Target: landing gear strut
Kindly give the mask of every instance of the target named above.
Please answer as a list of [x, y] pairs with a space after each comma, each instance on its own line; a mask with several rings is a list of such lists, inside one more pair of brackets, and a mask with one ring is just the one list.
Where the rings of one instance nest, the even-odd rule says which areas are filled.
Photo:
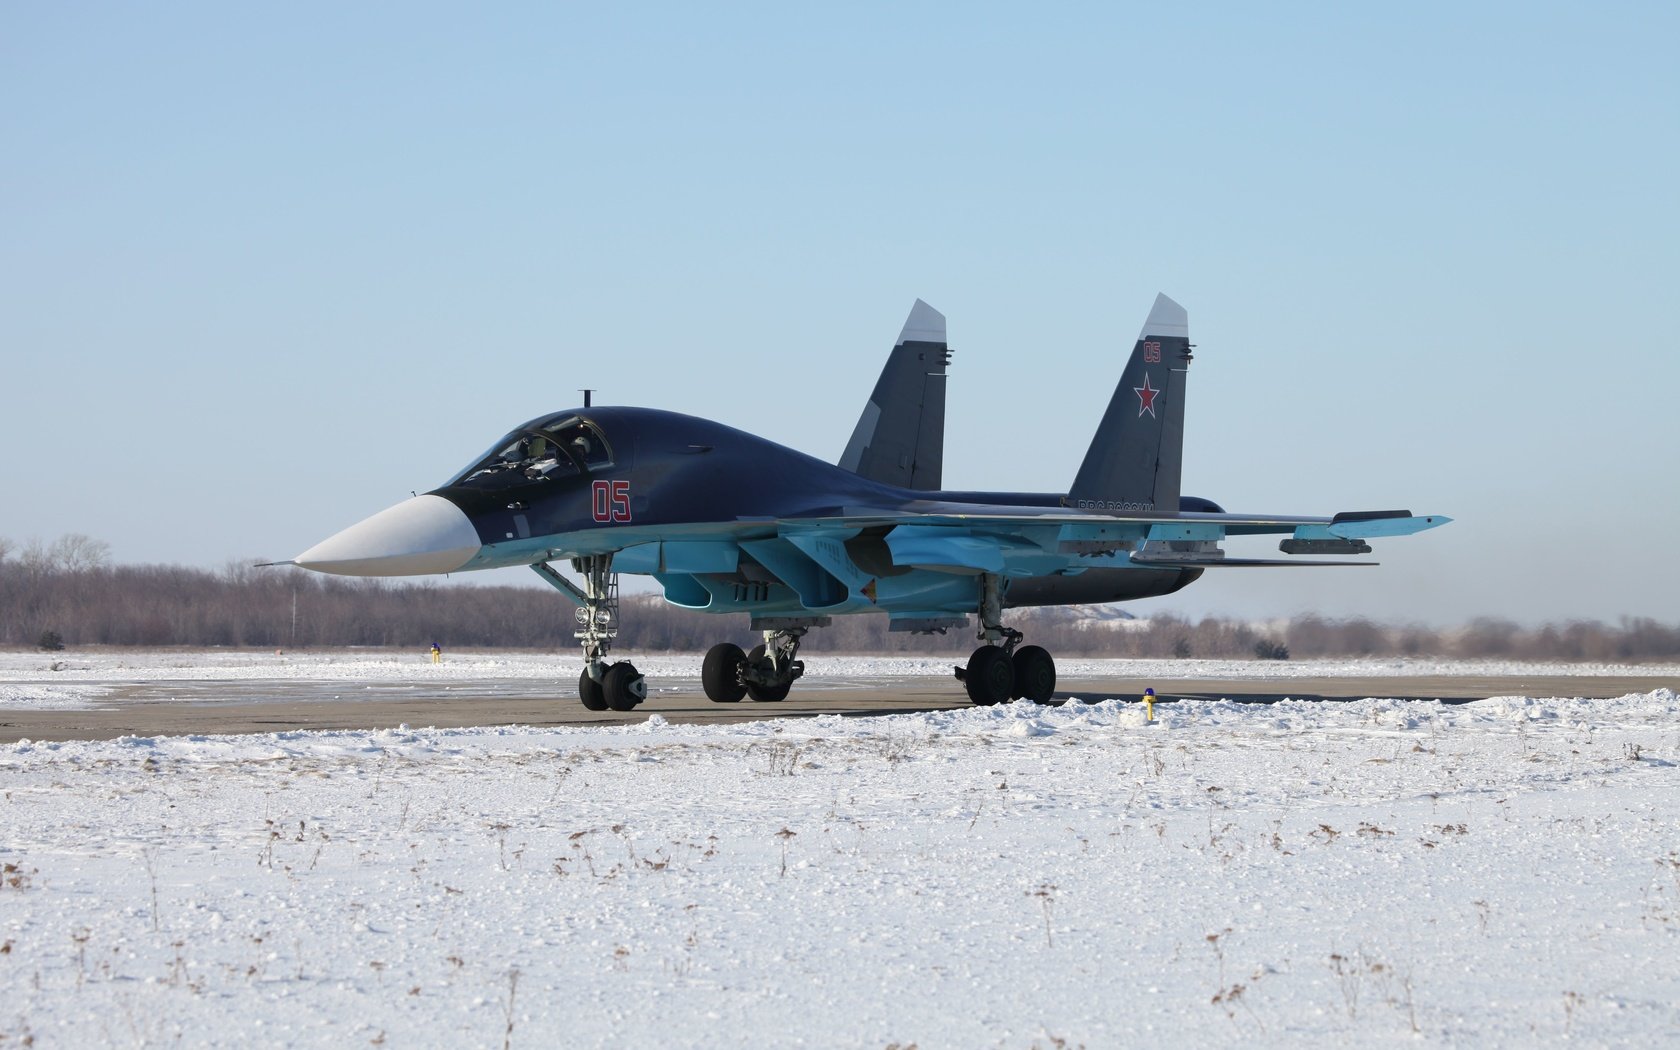
[[754, 626], [761, 626], [765, 642], [745, 653], [733, 643], [721, 643], [709, 649], [702, 667], [702, 683], [708, 697], [716, 703], [736, 703], [749, 694], [756, 702], [778, 702], [786, 698], [794, 681], [804, 674], [804, 664], [796, 659], [801, 640], [814, 623], [801, 621], [760, 621]]
[[646, 680], [629, 661], [607, 664], [606, 656], [617, 633], [619, 602], [618, 577], [611, 570], [612, 554], [575, 558], [572, 566], [583, 577], [584, 585], [581, 591], [545, 565], [532, 566], [552, 583], [571, 593], [580, 606], [576, 611], [577, 628], [573, 635], [583, 644], [585, 667], [580, 677], [578, 691], [583, 705], [590, 710], [630, 711], [646, 698]]
[[980, 575], [979, 620], [979, 638], [983, 644], [973, 653], [967, 666], [956, 668], [956, 677], [964, 682], [967, 695], [975, 705], [990, 706], [1005, 700], [1026, 698], [1038, 703], [1048, 702], [1054, 692], [1056, 673], [1053, 657], [1040, 646], [1020, 646], [1023, 634], [1002, 624], [1002, 605], [1006, 582], [1002, 577], [989, 573]]

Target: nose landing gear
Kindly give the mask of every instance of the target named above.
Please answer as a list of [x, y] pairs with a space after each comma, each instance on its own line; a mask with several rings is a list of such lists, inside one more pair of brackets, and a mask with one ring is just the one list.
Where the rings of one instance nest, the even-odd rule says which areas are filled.
[[646, 698], [646, 680], [629, 661], [606, 663], [606, 656], [617, 633], [619, 610], [618, 577], [611, 570], [612, 554], [575, 558], [572, 566], [583, 577], [584, 588], [578, 588], [545, 564], [533, 565], [534, 569], [552, 584], [570, 594], [579, 606], [576, 612], [577, 628], [573, 635], [583, 644], [585, 667], [579, 679], [578, 692], [583, 706], [592, 711], [610, 710], [625, 712], [632, 710]]

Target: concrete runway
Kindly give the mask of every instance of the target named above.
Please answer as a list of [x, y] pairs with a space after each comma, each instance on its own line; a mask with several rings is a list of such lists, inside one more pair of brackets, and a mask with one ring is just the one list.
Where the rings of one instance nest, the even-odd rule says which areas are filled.
[[[968, 707], [961, 684], [951, 677], [827, 678], [802, 679], [785, 702], [720, 704], [706, 700], [697, 678], [666, 677], [650, 681], [657, 691], [632, 713], [586, 711], [577, 700], [573, 683], [527, 678], [440, 683], [284, 680], [117, 682], [112, 696], [89, 710], [0, 709], [0, 742], [202, 734], [230, 734], [332, 729], [353, 730], [418, 727], [609, 725], [638, 722], [654, 712], [675, 723], [714, 723], [835, 714], [862, 716]], [[1056, 702], [1138, 698], [1145, 687], [1155, 687], [1160, 703], [1179, 699], [1222, 699], [1263, 704], [1288, 698], [1336, 703], [1372, 697], [1464, 701], [1509, 695], [1541, 697], [1611, 697], [1680, 685], [1674, 678], [1657, 676], [1422, 676], [1414, 677], [1311, 677], [1201, 680], [1115, 678], [1065, 681], [1059, 685]]]

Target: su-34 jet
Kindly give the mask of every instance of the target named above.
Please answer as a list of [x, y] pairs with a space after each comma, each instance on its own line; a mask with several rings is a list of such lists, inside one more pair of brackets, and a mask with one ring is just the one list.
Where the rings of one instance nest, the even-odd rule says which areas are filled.
[[[411, 576], [528, 565], [574, 603], [585, 663], [577, 691], [588, 709], [630, 711], [646, 697], [646, 682], [629, 661], [608, 662], [619, 621], [619, 573], [651, 575], [673, 605], [713, 613], [746, 613], [764, 641], [749, 651], [724, 641], [707, 651], [701, 672], [705, 693], [716, 702], [780, 701], [804, 671], [797, 654], [804, 634], [841, 614], [886, 613], [892, 631], [938, 631], [964, 626], [977, 613], [979, 646], [957, 674], [974, 704], [1050, 699], [1057, 679], [1053, 656], [1004, 623], [1009, 608], [1128, 600], [1175, 593], [1212, 567], [1373, 564], [1298, 557], [1367, 554], [1371, 539], [1416, 533], [1451, 520], [1401, 511], [1345, 512], [1326, 517], [1228, 513], [1212, 501], [1180, 495], [1186, 376], [1192, 357], [1185, 310], [1162, 294], [1155, 302], [1084, 459], [1065, 494], [940, 490], [946, 347], [944, 316], [918, 300], [838, 466], [710, 420], [648, 408], [589, 406], [553, 413], [518, 426], [442, 486], [378, 513], [306, 550], [290, 563], [319, 572], [358, 576]], [[1230, 536], [1279, 534], [1285, 559], [1229, 558], [1219, 544]], [[553, 568], [569, 560], [578, 583]]]

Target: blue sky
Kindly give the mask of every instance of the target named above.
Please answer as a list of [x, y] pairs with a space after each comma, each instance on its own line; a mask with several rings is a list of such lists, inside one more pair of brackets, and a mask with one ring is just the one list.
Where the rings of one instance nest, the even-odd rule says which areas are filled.
[[953, 348], [945, 480], [954, 487], [1056, 490], [1070, 481], [1155, 292], [1186, 305], [1198, 353], [1189, 388], [1185, 489], [1236, 510], [1296, 513], [1399, 507], [1457, 518], [1447, 529], [1382, 546], [1379, 570], [1224, 573], [1138, 609], [1276, 617], [1305, 611], [1454, 624], [1482, 614], [1533, 620], [1641, 615], [1674, 620], [1680, 445], [1674, 420], [1680, 235], [1680, 7], [1657, 3], [1592, 5], [558, 5], [14, 5], [0, 45], [0, 535], [17, 542], [80, 531], [110, 541], [117, 561], [207, 565], [291, 554], [410, 493], [436, 486], [515, 422], [577, 403], [585, 385], [607, 400], [703, 414], [836, 459], [913, 298], [948, 314]]

